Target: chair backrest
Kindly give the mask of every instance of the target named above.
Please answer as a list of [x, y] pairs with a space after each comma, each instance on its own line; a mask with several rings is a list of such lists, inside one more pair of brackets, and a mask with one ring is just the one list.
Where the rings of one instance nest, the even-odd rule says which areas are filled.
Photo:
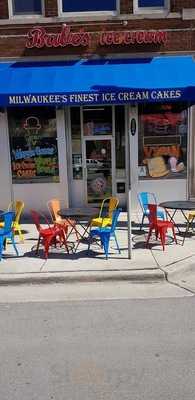
[[112, 214], [113, 212], [117, 207], [119, 203], [119, 199], [115, 197], [111, 197], [104, 199], [102, 202], [100, 211], [99, 216], [100, 217], [107, 217], [112, 218]]
[[56, 198], [54, 199], [52, 199], [47, 202], [47, 206], [53, 221], [54, 222], [59, 222], [63, 219], [58, 215], [58, 211], [59, 211], [61, 207], [60, 206], [60, 200]]
[[8, 211], [6, 212], [2, 214], [1, 213], [1, 218], [3, 218], [4, 225], [2, 229], [1, 230], [1, 234], [5, 235], [11, 232], [12, 228], [12, 224], [15, 216], [15, 213], [12, 211]]
[[34, 210], [30, 210], [31, 215], [34, 223], [35, 224], [38, 231], [39, 233], [41, 229], [40, 218], [40, 214]]
[[119, 216], [119, 215], [122, 210], [123, 209], [120, 208], [113, 210], [112, 216], [112, 220], [111, 231], [110, 229], [111, 233], [115, 231], [117, 224]]
[[20, 223], [19, 222], [21, 215], [22, 212], [24, 208], [24, 202], [20, 200], [16, 200], [16, 201], [10, 203], [8, 209], [8, 210], [12, 211], [11, 210], [15, 212], [15, 217], [14, 222]]
[[143, 212], [146, 212], [148, 209], [148, 204], [157, 204], [157, 202], [155, 194], [150, 192], [141, 192], [139, 193], [138, 194], [138, 200]]
[[155, 204], [148, 204], [149, 214], [148, 213], [149, 224], [151, 225], [155, 225], [157, 222], [157, 205]]

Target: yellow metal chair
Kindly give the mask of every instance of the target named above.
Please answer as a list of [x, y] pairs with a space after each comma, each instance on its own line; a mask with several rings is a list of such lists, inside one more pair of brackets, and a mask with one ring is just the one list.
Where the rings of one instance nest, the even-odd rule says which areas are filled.
[[[12, 225], [12, 228], [14, 228], [14, 233], [16, 233], [17, 232], [21, 241], [24, 241], [24, 237], [21, 230], [20, 220], [22, 212], [24, 208], [24, 202], [19, 200], [17, 200], [15, 201], [10, 203], [8, 207], [8, 211], [14, 211], [15, 213], [15, 218]], [[4, 223], [0, 223], [0, 227], [3, 227]]]
[[189, 212], [187, 218], [187, 223], [186, 228], [183, 239], [182, 245], [183, 245], [187, 234], [189, 231], [190, 227], [191, 227], [193, 231], [194, 227], [193, 229], [193, 223], [195, 219], [195, 210], [193, 210]]
[[111, 226], [112, 224], [112, 214], [113, 212], [117, 207], [119, 203], [119, 202], [118, 198], [114, 197], [110, 197], [103, 200], [101, 206], [100, 210], [99, 215], [97, 218], [93, 218], [91, 222], [91, 226], [102, 227]]

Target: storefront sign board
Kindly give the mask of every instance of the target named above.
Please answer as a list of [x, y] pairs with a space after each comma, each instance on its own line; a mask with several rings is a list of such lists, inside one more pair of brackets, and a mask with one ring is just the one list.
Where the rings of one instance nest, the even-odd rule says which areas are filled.
[[[77, 105], [100, 104], [125, 104], [137, 102], [153, 102], [174, 101], [178, 101], [184, 99], [185, 94], [185, 90], [179, 89], [170, 89], [166, 90], [128, 90], [117, 92], [105, 92], [97, 93], [99, 92], [77, 93], [68, 93], [50, 94], [52, 93], [44, 94], [34, 94], [16, 95], [2, 96], [4, 99], [3, 104], [11, 106], [15, 106], [46, 105]], [[0, 97], [0, 102], [1, 104], [1, 95]]]

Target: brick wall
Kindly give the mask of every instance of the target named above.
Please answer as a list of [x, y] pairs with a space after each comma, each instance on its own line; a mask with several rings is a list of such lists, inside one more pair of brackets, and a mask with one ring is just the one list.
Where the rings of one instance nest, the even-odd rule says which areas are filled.
[[[25, 46], [27, 32], [36, 24], [21, 24], [16, 26], [12, 25], [0, 25], [0, 58], [12, 57], [57, 56], [67, 56], [76, 55], [79, 57], [94, 54], [108, 56], [115, 53], [122, 54], [150, 53], [189, 52], [195, 52], [195, 20], [182, 20], [181, 18], [165, 19], [138, 19], [130, 19], [124, 27], [121, 21], [116, 19], [111, 21], [97, 22], [78, 22], [71, 25], [71, 31], [79, 32], [80, 27], [86, 31], [96, 33], [106, 30], [110, 31], [135, 30], [168, 30], [168, 39], [166, 44], [158, 45], [127, 45], [105, 46], [98, 46], [94, 38], [89, 47], [77, 47], [69, 46], [62, 48], [53, 48], [27, 49]], [[46, 16], [51, 17], [57, 15], [57, 0], [45, 0], [46, 10]], [[195, 0], [172, 0], [172, 11], [177, 12], [181, 9], [183, 5], [188, 6], [195, 6]], [[121, 12], [128, 13], [132, 8], [133, 0], [121, 0]], [[7, 0], [0, 0], [0, 14], [1, 18], [8, 18]], [[60, 32], [62, 24], [53, 24], [42, 24], [48, 32]]]
[[183, 8], [195, 8], [195, 0], [170, 0], [171, 6], [171, 11], [174, 12], [181, 12]]
[[[170, 0], [171, 8], [171, 12], [181, 12], [183, 8], [195, 8], [195, 0]], [[58, 9], [57, 0], [44, 0], [45, 4], [45, 16], [48, 17], [53, 17], [58, 15]], [[129, 14], [133, 12], [133, 0], [120, 0], [120, 10], [121, 14]], [[8, 17], [8, 0], [0, 0], [0, 19], [7, 19]]]
[[[1, 58], [12, 57], [19, 57], [62, 56], [69, 56], [76, 55], [79, 57], [88, 56], [92, 54], [96, 54], [102, 56], [108, 56], [112, 54], [130, 54], [128, 55], [139, 53], [154, 53], [187, 52], [195, 52], [195, 21], [190, 21], [190, 27], [189, 25], [189, 21], [183, 21], [176, 19], [161, 19], [157, 20], [133, 20], [129, 21], [128, 25], [124, 27], [121, 23], [107, 23], [103, 24], [97, 23], [86, 26], [86, 23], [71, 25], [71, 32], [78, 32], [81, 27], [86, 31], [95, 33], [89, 47], [82, 46], [78, 47], [71, 46], [52, 48], [46, 48], [48, 47], [28, 49], [25, 46], [26, 38], [25, 36], [31, 27], [25, 25], [15, 28], [14, 26], [4, 27], [0, 26], [0, 54]], [[168, 39], [166, 43], [162, 44], [142, 44], [138, 45], [134, 44], [130, 45], [101, 46], [97, 44], [96, 36], [100, 31], [105, 30], [111, 31], [152, 30], [168, 30]], [[61, 32], [62, 25], [54, 26], [51, 24], [44, 27], [49, 33]]]

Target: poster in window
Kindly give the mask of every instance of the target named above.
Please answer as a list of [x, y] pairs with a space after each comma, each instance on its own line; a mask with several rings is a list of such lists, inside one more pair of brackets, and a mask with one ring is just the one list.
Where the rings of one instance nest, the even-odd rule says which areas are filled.
[[40, 183], [59, 182], [59, 175], [58, 154], [57, 141], [56, 120], [55, 109], [42, 107], [36, 108], [16, 109], [10, 110], [8, 114], [11, 159], [12, 177], [13, 183]]
[[186, 179], [187, 173], [187, 144], [188, 122], [188, 113], [186, 103], [173, 103], [171, 104], [154, 104], [148, 105], [146, 104], [139, 107], [139, 178], [142, 179]]

